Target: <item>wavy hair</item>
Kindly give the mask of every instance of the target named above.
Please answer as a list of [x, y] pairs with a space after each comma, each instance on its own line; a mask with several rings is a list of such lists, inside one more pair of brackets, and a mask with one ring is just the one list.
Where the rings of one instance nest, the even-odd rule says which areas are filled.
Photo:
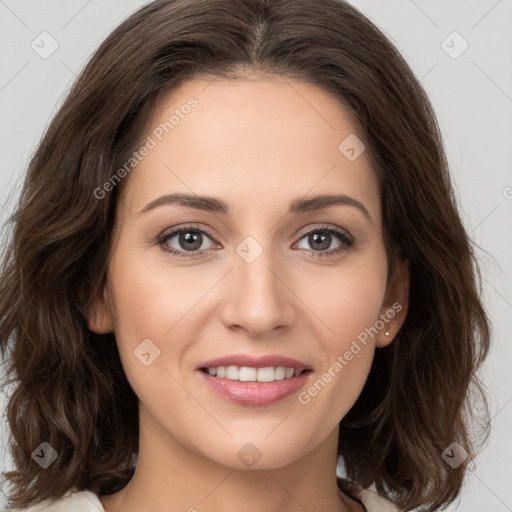
[[[436, 510], [457, 498], [479, 437], [471, 431], [477, 419], [480, 434], [487, 439], [489, 427], [487, 400], [477, 371], [489, 351], [491, 326], [481, 300], [481, 280], [472, 242], [459, 216], [440, 131], [429, 99], [402, 56], [383, 33], [361, 13], [343, 0], [158, 0], [141, 7], [109, 35], [86, 64], [46, 130], [29, 163], [19, 202], [8, 224], [10, 228], [0, 271], [0, 346], [8, 372], [8, 384], [16, 384], [7, 406], [11, 451], [16, 469], [5, 473], [12, 486], [11, 500], [15, 507], [62, 495], [73, 487], [107, 495], [124, 487], [133, 474], [138, 445], [138, 401], [124, 374], [113, 333], [98, 335], [88, 329], [89, 307], [105, 285], [116, 204], [124, 181], [98, 198], [97, 190], [107, 183], [140, 144], [151, 116], [164, 95], [188, 78], [221, 76], [236, 79], [243, 68], [298, 79], [321, 87], [348, 106], [363, 135], [381, 186], [385, 244], [391, 270], [399, 258], [407, 261], [410, 273], [409, 309], [406, 320], [392, 344], [376, 351], [369, 377], [356, 403], [341, 421], [338, 451], [344, 462], [348, 478], [365, 487], [373, 485], [402, 509]], [[45, 440], [58, 452], [58, 459], [43, 471], [30, 455]], [[454, 469], [443, 460], [442, 452], [455, 441], [471, 456]], [[478, 397], [484, 406], [476, 416], [472, 409]]]

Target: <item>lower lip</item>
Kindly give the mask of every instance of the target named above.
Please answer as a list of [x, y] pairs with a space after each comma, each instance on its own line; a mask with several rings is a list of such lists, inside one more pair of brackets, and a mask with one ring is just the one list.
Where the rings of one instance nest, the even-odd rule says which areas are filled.
[[210, 387], [221, 396], [229, 400], [239, 404], [258, 406], [270, 404], [278, 401], [298, 391], [305, 383], [311, 371], [307, 371], [296, 377], [266, 383], [254, 382], [244, 382], [223, 378], [214, 377], [203, 371], [199, 370], [200, 375]]

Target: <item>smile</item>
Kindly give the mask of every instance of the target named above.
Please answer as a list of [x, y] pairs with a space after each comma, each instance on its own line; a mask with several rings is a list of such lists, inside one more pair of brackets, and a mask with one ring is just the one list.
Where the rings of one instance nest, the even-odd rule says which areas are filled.
[[297, 370], [293, 368], [287, 368], [282, 366], [276, 367], [263, 367], [259, 368], [244, 366], [240, 366], [231, 365], [229, 366], [220, 366], [201, 369], [210, 375], [215, 377], [244, 382], [270, 382], [288, 379], [299, 376], [304, 370]]
[[[240, 405], [261, 406], [272, 404], [299, 391], [306, 383], [313, 370], [297, 370], [284, 368], [285, 378], [263, 382], [256, 380], [248, 380], [244, 381], [240, 379], [240, 374], [252, 377], [262, 371], [263, 378], [270, 378], [272, 371], [273, 377], [282, 375], [282, 367], [272, 368], [253, 368], [245, 367], [230, 369], [230, 366], [205, 369], [196, 372], [211, 391], [222, 398]], [[229, 372], [236, 379], [211, 375], [208, 373], [220, 369]], [[293, 370], [294, 374], [290, 377], [286, 377], [287, 370]], [[245, 368], [250, 371], [245, 374]]]

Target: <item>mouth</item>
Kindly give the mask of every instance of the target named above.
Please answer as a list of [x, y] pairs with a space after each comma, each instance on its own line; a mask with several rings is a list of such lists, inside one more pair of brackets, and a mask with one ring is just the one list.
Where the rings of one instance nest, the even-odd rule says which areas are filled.
[[238, 354], [204, 362], [196, 368], [204, 383], [217, 395], [229, 401], [242, 405], [262, 406], [274, 403], [298, 391], [306, 384], [313, 369], [304, 363], [291, 358], [275, 355], [269, 355], [256, 357], [244, 354]]
[[302, 369], [296, 369], [292, 367], [286, 367], [282, 366], [274, 367], [255, 367], [230, 365], [231, 366], [204, 367], [199, 369], [203, 372], [213, 377], [220, 378], [242, 382], [259, 382], [264, 383], [291, 379], [299, 376], [305, 373], [310, 373], [312, 370], [308, 368]]

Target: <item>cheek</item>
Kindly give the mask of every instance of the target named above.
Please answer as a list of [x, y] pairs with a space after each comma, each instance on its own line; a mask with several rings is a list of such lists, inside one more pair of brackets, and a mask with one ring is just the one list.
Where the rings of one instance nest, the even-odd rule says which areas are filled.
[[352, 265], [346, 264], [321, 270], [323, 272], [308, 273], [304, 272], [300, 278], [301, 286], [299, 293], [301, 297], [307, 297], [306, 305], [317, 315], [319, 320], [327, 329], [329, 343], [332, 347], [343, 350], [345, 345], [355, 338], [366, 329], [374, 326], [379, 317], [385, 292], [386, 280], [386, 259], [373, 256]]
[[181, 319], [185, 318], [193, 300], [197, 301], [200, 296], [196, 289], [179, 276], [163, 278], [164, 270], [155, 265], [139, 261], [136, 257], [124, 258], [119, 257], [113, 261], [109, 270], [110, 280], [110, 296], [112, 300], [116, 339], [123, 367], [134, 389], [138, 392], [149, 388], [156, 383], [151, 383], [152, 376], [160, 373], [163, 369], [163, 361], [169, 358], [176, 359], [176, 354], [180, 352], [180, 346], [173, 338], [173, 333], [179, 329]]
[[171, 336], [173, 329], [198, 303], [211, 286], [210, 279], [205, 279], [205, 275], [196, 269], [172, 269], [150, 262], [133, 258], [129, 261], [121, 261], [112, 268], [113, 295], [115, 299], [116, 316], [120, 326], [137, 338], [152, 337], [159, 340], [164, 340]]
[[314, 380], [299, 400], [305, 404], [311, 402], [321, 409], [325, 408], [326, 417], [330, 417], [333, 425], [345, 415], [355, 402], [363, 388], [370, 370], [375, 348], [374, 338], [376, 330], [382, 327], [380, 317], [386, 282], [386, 259], [374, 258], [358, 265], [341, 267], [314, 279], [315, 288], [312, 288], [313, 280], [308, 284], [315, 292], [309, 294], [311, 310], [317, 312], [322, 325], [329, 328], [320, 328], [325, 334], [318, 339], [322, 346], [318, 348], [326, 355]]

